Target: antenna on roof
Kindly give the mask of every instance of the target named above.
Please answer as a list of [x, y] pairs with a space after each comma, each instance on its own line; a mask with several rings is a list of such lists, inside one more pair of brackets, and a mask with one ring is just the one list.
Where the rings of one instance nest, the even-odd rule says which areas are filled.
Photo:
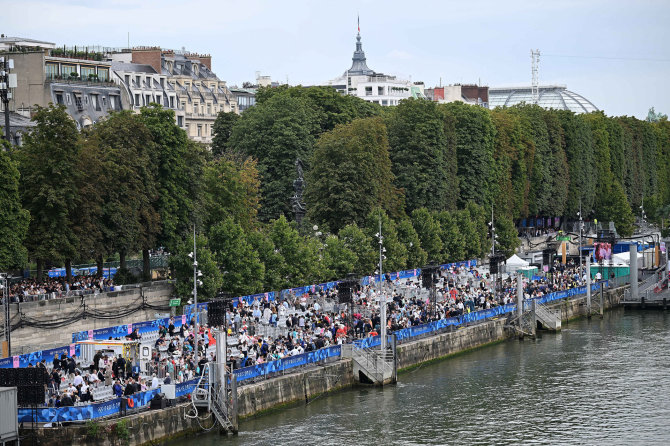
[[531, 95], [533, 104], [537, 104], [539, 100], [539, 65], [540, 53], [539, 49], [533, 50], [531, 48], [531, 57], [532, 61], [531, 68], [532, 76], [531, 91]]

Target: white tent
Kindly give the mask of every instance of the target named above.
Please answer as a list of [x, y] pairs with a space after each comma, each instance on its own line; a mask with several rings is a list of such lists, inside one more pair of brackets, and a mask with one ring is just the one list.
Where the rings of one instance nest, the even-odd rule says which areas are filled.
[[520, 268], [529, 266], [529, 262], [525, 261], [515, 254], [506, 260], [506, 271], [509, 273], [516, 272]]
[[[613, 254], [612, 257], [612, 263], [616, 265], [630, 265], [630, 252], [621, 252], [623, 253]], [[641, 260], [643, 256], [639, 251], [637, 254], [638, 263], [638, 267], [641, 266]], [[606, 260], [602, 262], [606, 265], [610, 261]]]

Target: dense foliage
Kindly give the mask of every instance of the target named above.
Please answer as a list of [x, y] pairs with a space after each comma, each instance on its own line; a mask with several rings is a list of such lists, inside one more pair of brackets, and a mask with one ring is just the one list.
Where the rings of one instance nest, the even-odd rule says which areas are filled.
[[[197, 231], [198, 267], [203, 273], [200, 296], [208, 299], [220, 291], [235, 294], [255, 293], [335, 279], [350, 273], [373, 274], [379, 266], [379, 221], [382, 225], [384, 271], [418, 267], [430, 261], [449, 262], [484, 256], [492, 249], [488, 226], [493, 213], [497, 235], [496, 250], [510, 255], [519, 244], [515, 223], [525, 218], [561, 216], [573, 221], [581, 205], [584, 217], [614, 222], [620, 235], [631, 235], [642, 204], [649, 218], [665, 224], [670, 217], [670, 123], [662, 116], [647, 122], [628, 117], [609, 117], [601, 112], [583, 115], [525, 105], [493, 110], [459, 103], [440, 104], [410, 99], [393, 108], [383, 108], [327, 88], [261, 88], [255, 105], [242, 115], [220, 114], [211, 151], [191, 141], [175, 123], [173, 113], [154, 104], [138, 113], [116, 112], [81, 133], [62, 107], [38, 108], [34, 116], [37, 125], [21, 149], [0, 154], [0, 233], [5, 243], [0, 247], [0, 269], [21, 268], [30, 260], [41, 266], [93, 260], [144, 253], [145, 261], [151, 248], [163, 247], [173, 254], [171, 267], [179, 280], [178, 291], [185, 298], [193, 288], [193, 262], [188, 255], [193, 249], [193, 226]], [[307, 215], [300, 227], [294, 222], [291, 204], [298, 157], [305, 165]]]

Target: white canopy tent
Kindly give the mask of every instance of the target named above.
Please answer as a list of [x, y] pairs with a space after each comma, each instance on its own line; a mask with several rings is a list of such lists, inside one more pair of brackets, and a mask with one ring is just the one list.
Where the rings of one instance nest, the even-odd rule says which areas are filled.
[[[622, 253], [614, 254], [612, 256], [612, 263], [615, 265], [630, 265], [630, 252], [622, 252]], [[641, 265], [641, 260], [643, 256], [642, 253], [637, 253], [638, 264]], [[606, 260], [602, 262], [606, 264], [610, 262]]]
[[529, 262], [525, 261], [515, 254], [506, 260], [506, 269], [507, 273], [512, 273], [517, 271], [518, 269], [529, 266]]

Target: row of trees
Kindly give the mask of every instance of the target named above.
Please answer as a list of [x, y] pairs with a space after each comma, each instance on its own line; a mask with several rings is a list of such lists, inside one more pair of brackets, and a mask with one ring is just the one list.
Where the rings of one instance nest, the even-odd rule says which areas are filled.
[[[601, 113], [581, 115], [526, 106], [492, 110], [456, 103], [443, 105], [421, 100], [407, 100], [392, 108], [383, 108], [327, 88], [281, 88], [259, 90], [256, 106], [239, 115], [220, 113], [211, 151], [189, 140], [175, 123], [173, 113], [156, 105], [142, 109], [140, 114], [119, 111], [80, 133], [62, 107], [39, 108], [34, 118], [38, 125], [19, 150], [0, 153], [0, 269], [24, 267], [29, 258], [37, 262], [39, 274], [44, 265], [102, 260], [118, 253], [123, 268], [126, 256], [142, 252], [147, 265], [149, 249], [163, 245], [170, 253], [182, 296], [192, 289], [192, 273], [193, 225], [197, 227], [198, 264], [205, 277], [199, 293], [212, 297], [219, 289], [238, 295], [338, 279], [348, 273], [373, 274], [378, 260], [378, 225], [381, 218], [387, 271], [418, 267], [430, 260], [448, 262], [483, 256], [491, 248], [488, 223], [494, 207], [498, 249], [509, 255], [518, 244], [513, 220], [536, 215], [575, 217], [581, 201], [584, 214], [615, 222], [620, 233], [632, 232], [633, 211], [643, 202], [648, 215], [661, 215], [670, 209], [670, 183], [666, 174], [670, 160], [670, 128], [666, 119], [651, 123], [629, 118], [610, 118]], [[296, 228], [289, 205], [297, 157], [305, 161], [307, 215], [302, 228]], [[309, 229], [317, 223], [325, 235], [318, 235]]]
[[648, 215], [656, 216], [656, 210], [670, 203], [670, 180], [667, 175], [670, 159], [669, 124], [666, 118], [654, 123], [627, 117], [608, 117], [602, 113], [583, 115], [526, 105], [490, 110], [461, 103], [439, 104], [422, 100], [406, 100], [394, 108], [379, 107], [349, 96], [340, 96], [329, 88], [296, 88], [261, 89], [255, 106], [239, 118], [220, 118], [227, 126], [214, 143], [215, 152], [249, 156], [258, 160], [261, 183], [261, 221], [268, 221], [290, 212], [288, 198], [295, 173], [293, 163], [299, 157], [308, 163], [306, 195], [310, 218], [336, 232], [348, 222], [360, 223], [374, 206], [380, 206], [396, 219], [422, 206], [435, 211], [462, 209], [471, 201], [489, 209], [493, 205], [500, 217], [515, 220], [536, 216], [565, 216], [575, 219], [581, 203], [584, 216], [615, 222], [620, 233], [626, 235], [632, 233], [633, 213], [643, 202]]

